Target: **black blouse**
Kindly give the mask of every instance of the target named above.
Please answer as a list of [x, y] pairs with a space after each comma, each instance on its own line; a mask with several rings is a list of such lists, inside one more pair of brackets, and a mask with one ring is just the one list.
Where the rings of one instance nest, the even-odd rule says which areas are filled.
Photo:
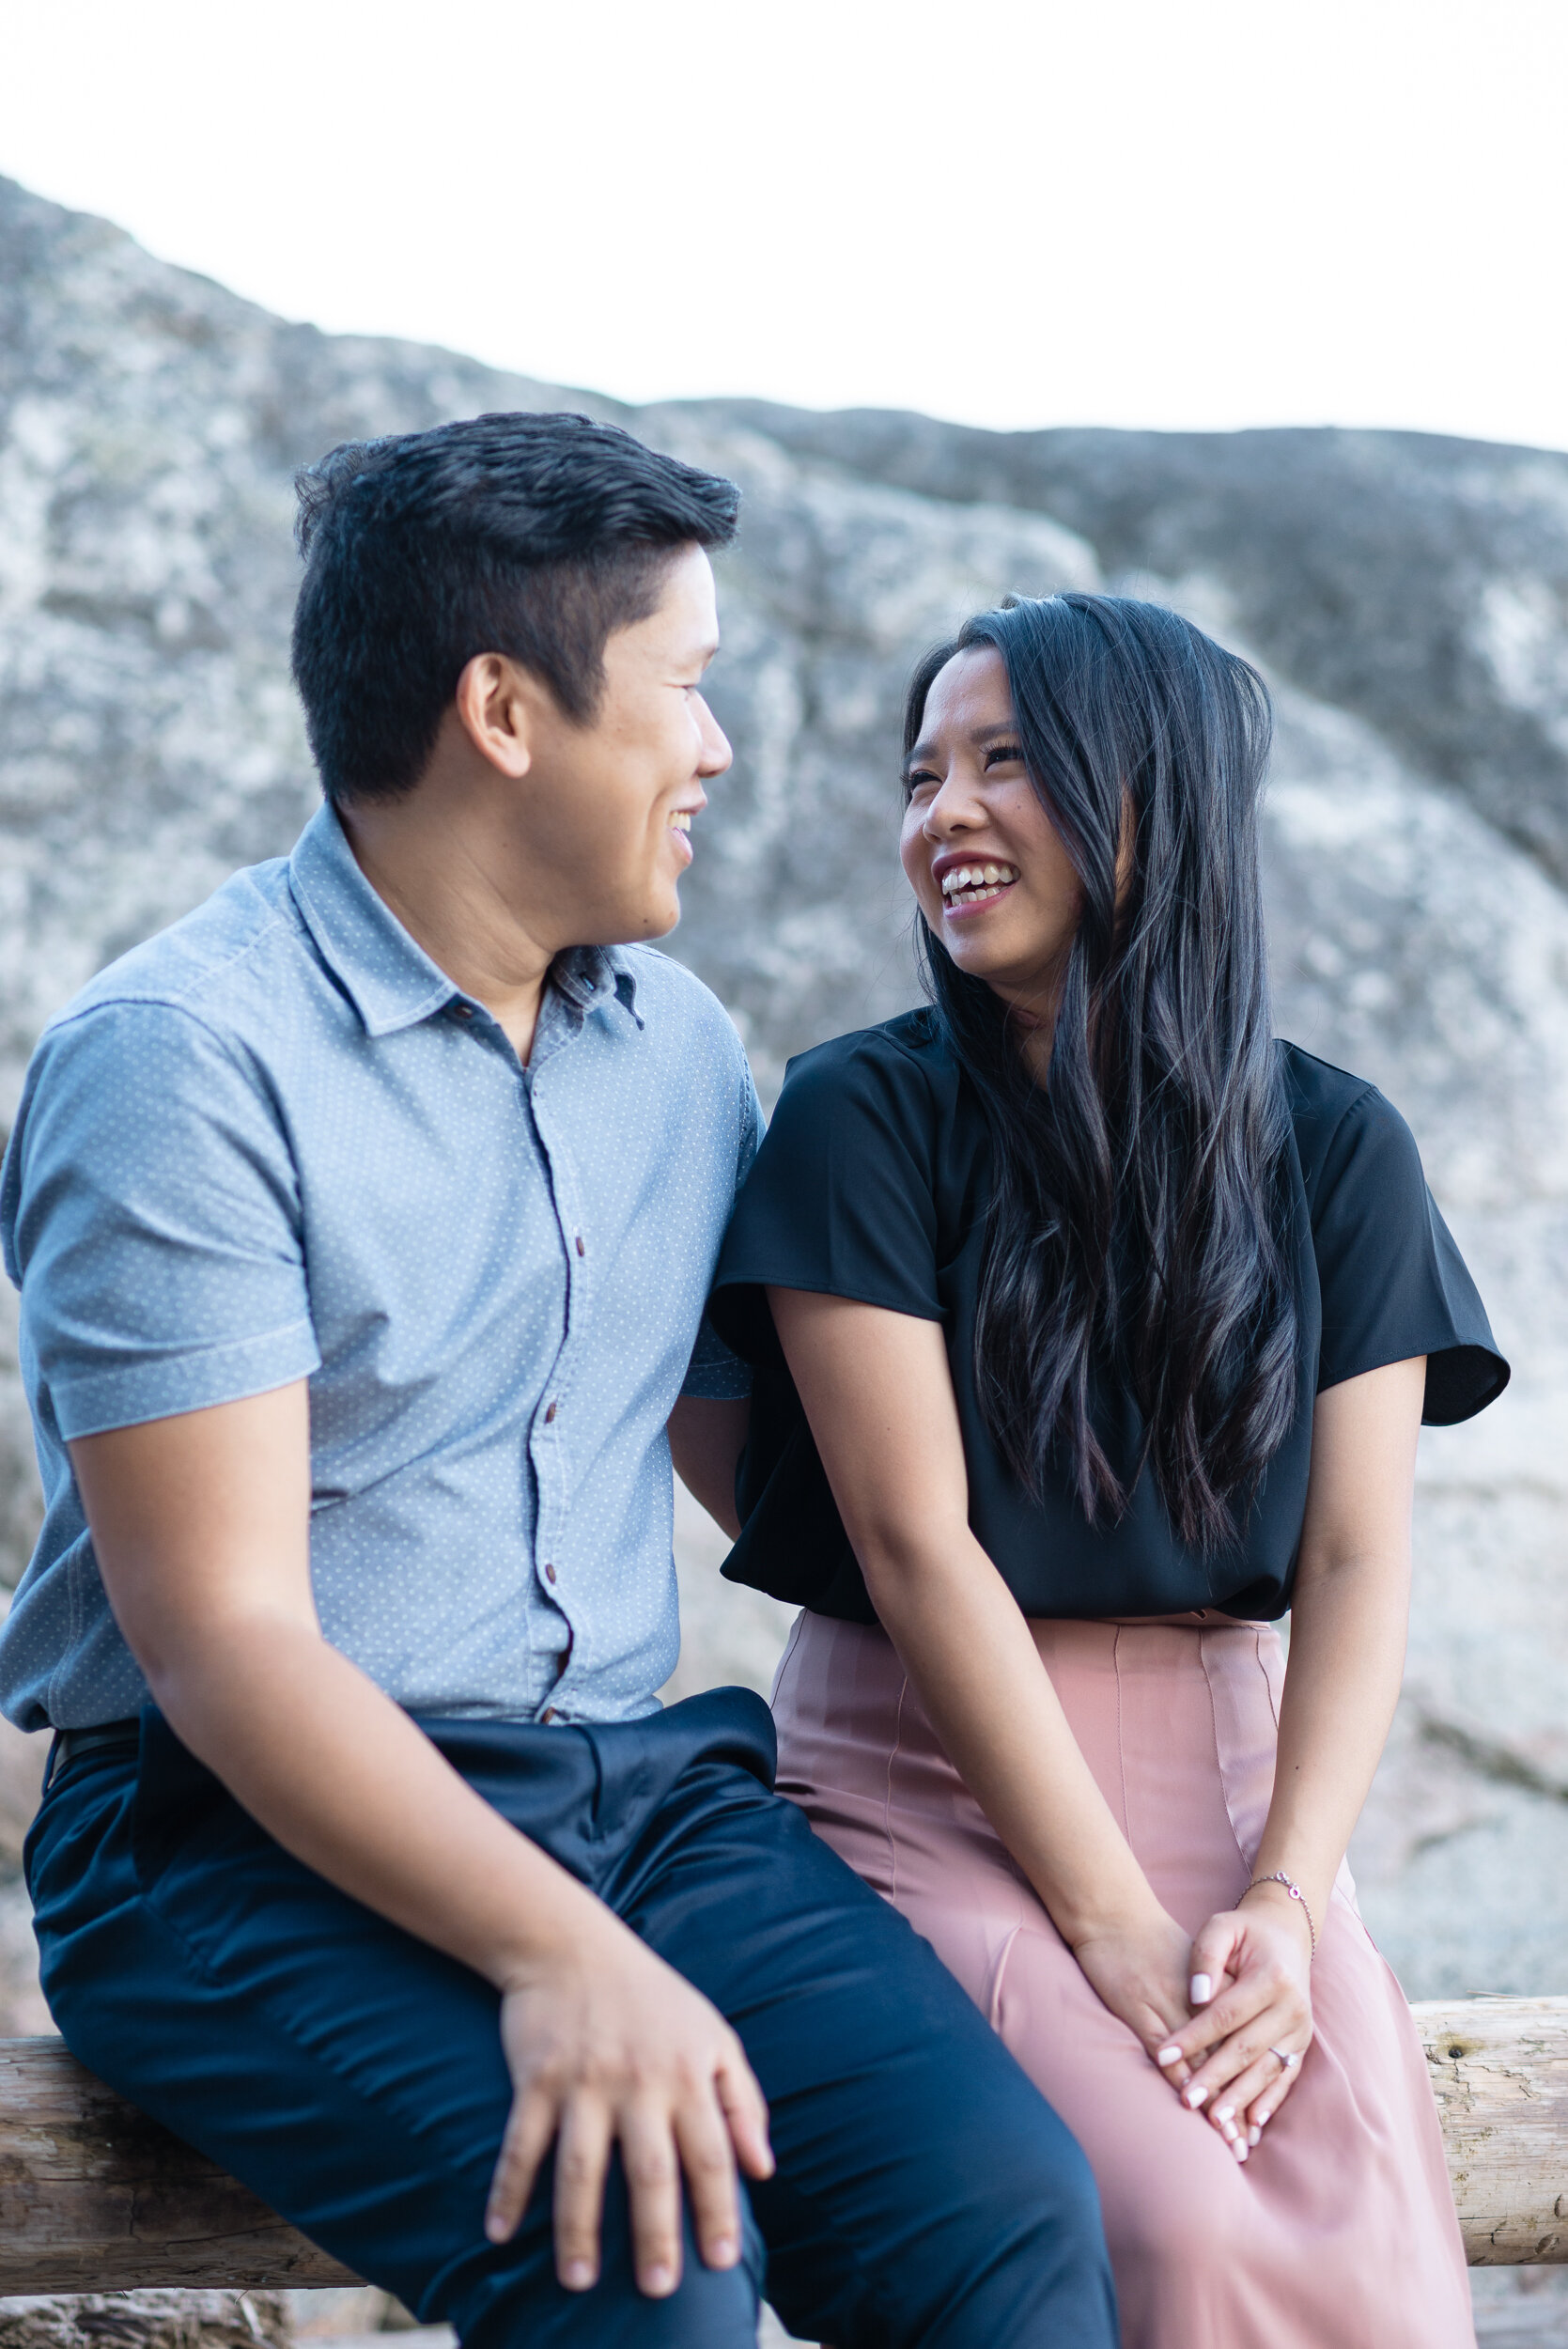
[[[1234, 1548], [1206, 1559], [1179, 1541], [1145, 1470], [1119, 1524], [1092, 1529], [1063, 1480], [1033, 1502], [989, 1435], [975, 1394], [972, 1346], [988, 1193], [989, 1141], [978, 1102], [929, 1012], [918, 1011], [820, 1047], [791, 1063], [772, 1123], [738, 1202], [720, 1260], [709, 1314], [720, 1332], [755, 1369], [751, 1432], [737, 1478], [742, 1533], [723, 1570], [728, 1578], [832, 1617], [876, 1620], [774, 1331], [764, 1284], [841, 1296], [943, 1324], [968, 1466], [970, 1524], [1027, 1614], [1047, 1617], [1141, 1616], [1212, 1608], [1239, 1618], [1270, 1619], [1288, 1610], [1307, 1494], [1315, 1392], [1384, 1364], [1426, 1355], [1425, 1421], [1442, 1425], [1467, 1419], [1498, 1396], [1509, 1378], [1474, 1285], [1427, 1188], [1413, 1136], [1376, 1089], [1284, 1042], [1278, 1046], [1294, 1122], [1294, 1248], [1299, 1337], [1297, 1408], [1289, 1436], [1270, 1462]], [[1113, 1462], [1136, 1463], [1142, 1424], [1130, 1395], [1103, 1408], [1098, 1430]]]

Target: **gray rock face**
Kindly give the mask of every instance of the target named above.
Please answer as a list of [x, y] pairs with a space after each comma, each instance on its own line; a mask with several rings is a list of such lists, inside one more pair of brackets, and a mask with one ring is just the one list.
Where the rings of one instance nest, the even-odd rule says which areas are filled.
[[1214, 435], [1067, 430], [996, 434], [873, 411], [824, 417], [751, 402], [707, 404], [702, 412], [727, 419], [738, 412], [786, 448], [948, 502], [985, 501], [1052, 515], [1089, 538], [1110, 571], [1177, 578], [1197, 570], [1224, 584], [1245, 614], [1252, 645], [1270, 665], [1315, 695], [1366, 719], [1422, 775], [1458, 786], [1497, 825], [1565, 879], [1568, 865], [1568, 456], [1409, 434], [1299, 429]]
[[[1417, 1603], [1406, 1702], [1355, 1852], [1367, 1916], [1414, 1994], [1568, 1988], [1568, 1595], [1561, 1567], [1568, 1481], [1568, 458], [1393, 434], [986, 434], [898, 415], [815, 416], [745, 401], [629, 411], [430, 350], [295, 328], [147, 257], [116, 230], [0, 186], [0, 1122], [40, 1022], [107, 958], [194, 903], [236, 864], [286, 849], [316, 795], [287, 675], [292, 469], [336, 441], [499, 407], [585, 407], [743, 482], [745, 531], [720, 581], [726, 639], [713, 698], [737, 755], [701, 828], [677, 951], [725, 997], [770, 1092], [790, 1051], [912, 1000], [906, 904], [893, 853], [897, 720], [904, 677], [924, 645], [1003, 591], [1104, 583], [1166, 596], [1261, 661], [1277, 691], [1281, 723], [1266, 833], [1280, 1027], [1317, 1053], [1377, 1080], [1406, 1115], [1516, 1368], [1514, 1388], [1482, 1421], [1422, 1443]], [[781, 1637], [777, 1610], [713, 1584], [702, 1532], [689, 1526], [682, 1560], [692, 1599], [679, 1684], [767, 1675]], [[14, 1362], [0, 1335], [0, 1545], [15, 1576], [36, 1524], [36, 1488]]]

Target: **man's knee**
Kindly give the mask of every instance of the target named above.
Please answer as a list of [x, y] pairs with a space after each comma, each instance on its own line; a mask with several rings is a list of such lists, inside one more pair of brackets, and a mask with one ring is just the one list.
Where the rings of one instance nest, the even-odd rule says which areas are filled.
[[1023, 2081], [1024, 2094], [1010, 2097], [1007, 2109], [986, 2138], [987, 2149], [986, 2189], [999, 2217], [1018, 2229], [1056, 2237], [1097, 2258], [1103, 2250], [1104, 2233], [1099, 2193], [1088, 2158], [1067, 2127], [1030, 2083]]
[[485, 2251], [481, 2271], [449, 2279], [449, 2289], [429, 2294], [419, 2313], [452, 2321], [467, 2349], [755, 2349], [766, 2261], [762, 2239], [742, 2191], [742, 2258], [729, 2270], [707, 2269], [700, 2260], [688, 2209], [683, 2215], [683, 2270], [676, 2291], [663, 2299], [652, 2299], [638, 2292], [632, 2271], [629, 2211], [618, 2155], [607, 2178], [600, 2280], [587, 2292], [568, 2293], [556, 2282], [548, 2234], [527, 2222], [512, 2245]]
[[669, 2297], [653, 2301], [638, 2293], [629, 2278], [606, 2276], [587, 2293], [572, 2294], [520, 2279], [500, 2279], [481, 2315], [465, 2323], [459, 2334], [466, 2349], [755, 2349], [760, 2304], [753, 2281], [742, 2268], [720, 2274], [696, 2264]]
[[1113, 2349], [1118, 2338], [1113, 2290], [1097, 2186], [1087, 2157], [1070, 2131], [1020, 2072], [1013, 2069], [977, 2085], [956, 2151], [965, 2180], [967, 2206], [960, 2232], [970, 2236], [983, 2276], [974, 2314], [983, 2308], [998, 2340], [1032, 2340], [1040, 2324], [1079, 2349]]

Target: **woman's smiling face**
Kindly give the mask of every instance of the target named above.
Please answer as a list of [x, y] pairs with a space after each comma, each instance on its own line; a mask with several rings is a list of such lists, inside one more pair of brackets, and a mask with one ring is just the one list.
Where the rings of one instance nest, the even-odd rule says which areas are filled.
[[907, 804], [901, 840], [901, 860], [925, 921], [957, 964], [1032, 1021], [1050, 1019], [1065, 956], [1081, 917], [1082, 891], [1079, 877], [1025, 768], [1003, 659], [994, 647], [982, 645], [957, 654], [937, 674], [927, 695], [919, 739], [906, 763]]

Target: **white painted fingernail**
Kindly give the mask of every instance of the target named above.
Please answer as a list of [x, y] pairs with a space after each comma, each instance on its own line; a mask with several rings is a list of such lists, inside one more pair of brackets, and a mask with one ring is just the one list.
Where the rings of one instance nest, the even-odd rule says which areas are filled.
[[1233, 2143], [1236, 2140], [1238, 2134], [1234, 2121], [1227, 2120], [1220, 2123], [1221, 2131], [1228, 2141]]
[[590, 2263], [582, 2260], [574, 2260], [567, 2263], [564, 2270], [562, 2279], [566, 2288], [575, 2292], [586, 2291], [594, 2283], [594, 2272]]
[[1248, 2135], [1249, 2144], [1255, 2148], [1261, 2141], [1261, 2127], [1254, 2125], [1249, 2129]]
[[1267, 2108], [1261, 2108], [1257, 2115], [1257, 2123], [1260, 2129], [1271, 2119], [1271, 2111]]
[[1200, 1972], [1192, 1975], [1189, 1982], [1189, 2004], [1195, 2006], [1204, 2005], [1210, 2001], [1212, 1997], [1212, 1984], [1210, 1975]]
[[1205, 2100], [1210, 2092], [1207, 2087], [1195, 2081], [1183, 2092], [1183, 2099], [1189, 2108], [1196, 2110]]
[[1157, 2052], [1156, 2061], [1162, 2067], [1170, 2067], [1182, 2060], [1182, 2051], [1179, 2046], [1172, 2045], [1162, 2048]]
[[1249, 2148], [1243, 2140], [1238, 2138], [1233, 2142], [1232, 2149], [1238, 2163], [1245, 2164], [1249, 2156]]
[[1216, 2108], [1216, 2117], [1222, 2122], [1233, 2120], [1234, 2115], [1234, 2108], [1233, 2105]]

